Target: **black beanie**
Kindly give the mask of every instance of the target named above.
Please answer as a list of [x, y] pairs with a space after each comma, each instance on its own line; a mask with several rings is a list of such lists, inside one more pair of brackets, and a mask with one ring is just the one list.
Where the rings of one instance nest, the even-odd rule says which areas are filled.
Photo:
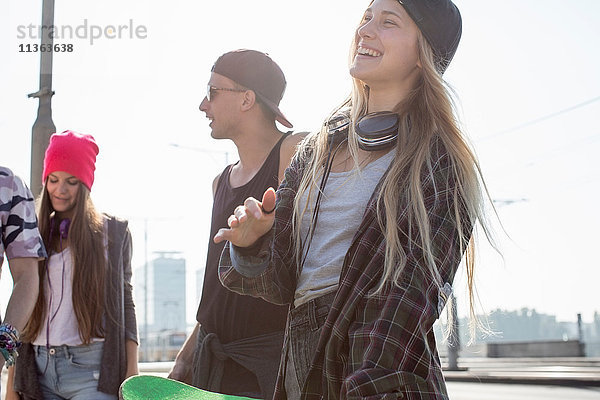
[[418, 27], [434, 51], [435, 61], [437, 70], [442, 74], [446, 70], [456, 51], [461, 37], [462, 29], [462, 21], [460, 13], [458, 9], [451, 0], [398, 0]]

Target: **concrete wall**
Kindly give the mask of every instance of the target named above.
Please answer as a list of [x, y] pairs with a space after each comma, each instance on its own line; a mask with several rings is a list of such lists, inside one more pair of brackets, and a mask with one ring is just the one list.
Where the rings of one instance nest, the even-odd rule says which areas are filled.
[[487, 357], [493, 358], [508, 357], [581, 357], [585, 356], [584, 345], [577, 340], [571, 340], [567, 341], [543, 341], [521, 342], [513, 342], [487, 343]]

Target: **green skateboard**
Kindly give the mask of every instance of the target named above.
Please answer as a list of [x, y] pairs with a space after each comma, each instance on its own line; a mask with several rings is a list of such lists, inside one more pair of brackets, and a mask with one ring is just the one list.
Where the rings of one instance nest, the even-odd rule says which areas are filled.
[[250, 398], [238, 396], [222, 394], [199, 389], [181, 382], [171, 379], [148, 375], [137, 375], [126, 379], [121, 385], [119, 392], [119, 400], [126, 400], [205, 400], [255, 400]]

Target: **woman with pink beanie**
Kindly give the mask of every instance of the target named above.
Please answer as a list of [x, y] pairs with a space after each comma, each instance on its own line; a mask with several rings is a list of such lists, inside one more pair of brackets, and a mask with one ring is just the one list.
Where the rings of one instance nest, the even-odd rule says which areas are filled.
[[38, 207], [39, 228], [49, 255], [47, 262], [39, 262], [40, 292], [37, 303], [21, 337], [23, 342], [15, 368], [9, 368], [9, 399], [58, 399], [116, 399], [120, 383], [126, 378], [138, 373], [137, 360], [138, 343], [135, 311], [131, 283], [131, 237], [126, 221], [97, 212], [89, 195], [94, 181], [95, 161], [99, 150], [93, 136], [67, 131], [52, 135], [45, 155], [43, 177], [43, 188]]

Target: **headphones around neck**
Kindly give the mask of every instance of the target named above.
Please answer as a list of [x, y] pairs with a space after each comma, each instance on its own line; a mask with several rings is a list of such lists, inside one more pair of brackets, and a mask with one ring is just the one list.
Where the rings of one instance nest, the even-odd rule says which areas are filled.
[[[398, 135], [399, 117], [398, 113], [387, 111], [368, 113], [363, 116], [356, 122], [355, 127], [359, 146], [362, 150], [371, 151], [383, 150], [391, 147], [396, 143]], [[330, 145], [341, 143], [341, 141], [347, 138], [348, 133], [351, 120], [350, 121], [349, 109], [344, 109], [335, 114], [326, 122], [328, 131], [328, 138]]]
[[[66, 219], [61, 220], [59, 226], [59, 230], [60, 238], [63, 239], [67, 239], [68, 235], [68, 231], [70, 226], [70, 219], [68, 218], [64, 218]], [[55, 223], [55, 219], [58, 217], [53, 217], [50, 222], [50, 233], [51, 237], [54, 231]]]
[[[328, 154], [324, 165], [324, 169], [313, 212], [309, 229], [301, 247], [302, 257], [297, 271], [298, 277], [301, 272], [304, 263], [308, 254], [317, 223], [321, 200], [331, 169], [334, 157], [341, 144], [347, 139], [351, 120], [350, 115], [350, 110], [346, 108], [339, 111], [327, 120], [326, 125], [328, 132]], [[385, 111], [367, 114], [360, 118], [355, 125], [359, 147], [366, 151], [375, 151], [387, 149], [394, 146], [398, 138], [399, 116], [396, 112]]]
[[59, 231], [61, 238], [66, 239], [68, 236], [68, 232], [70, 224], [70, 219], [66, 218], [61, 221], [59, 227]]

